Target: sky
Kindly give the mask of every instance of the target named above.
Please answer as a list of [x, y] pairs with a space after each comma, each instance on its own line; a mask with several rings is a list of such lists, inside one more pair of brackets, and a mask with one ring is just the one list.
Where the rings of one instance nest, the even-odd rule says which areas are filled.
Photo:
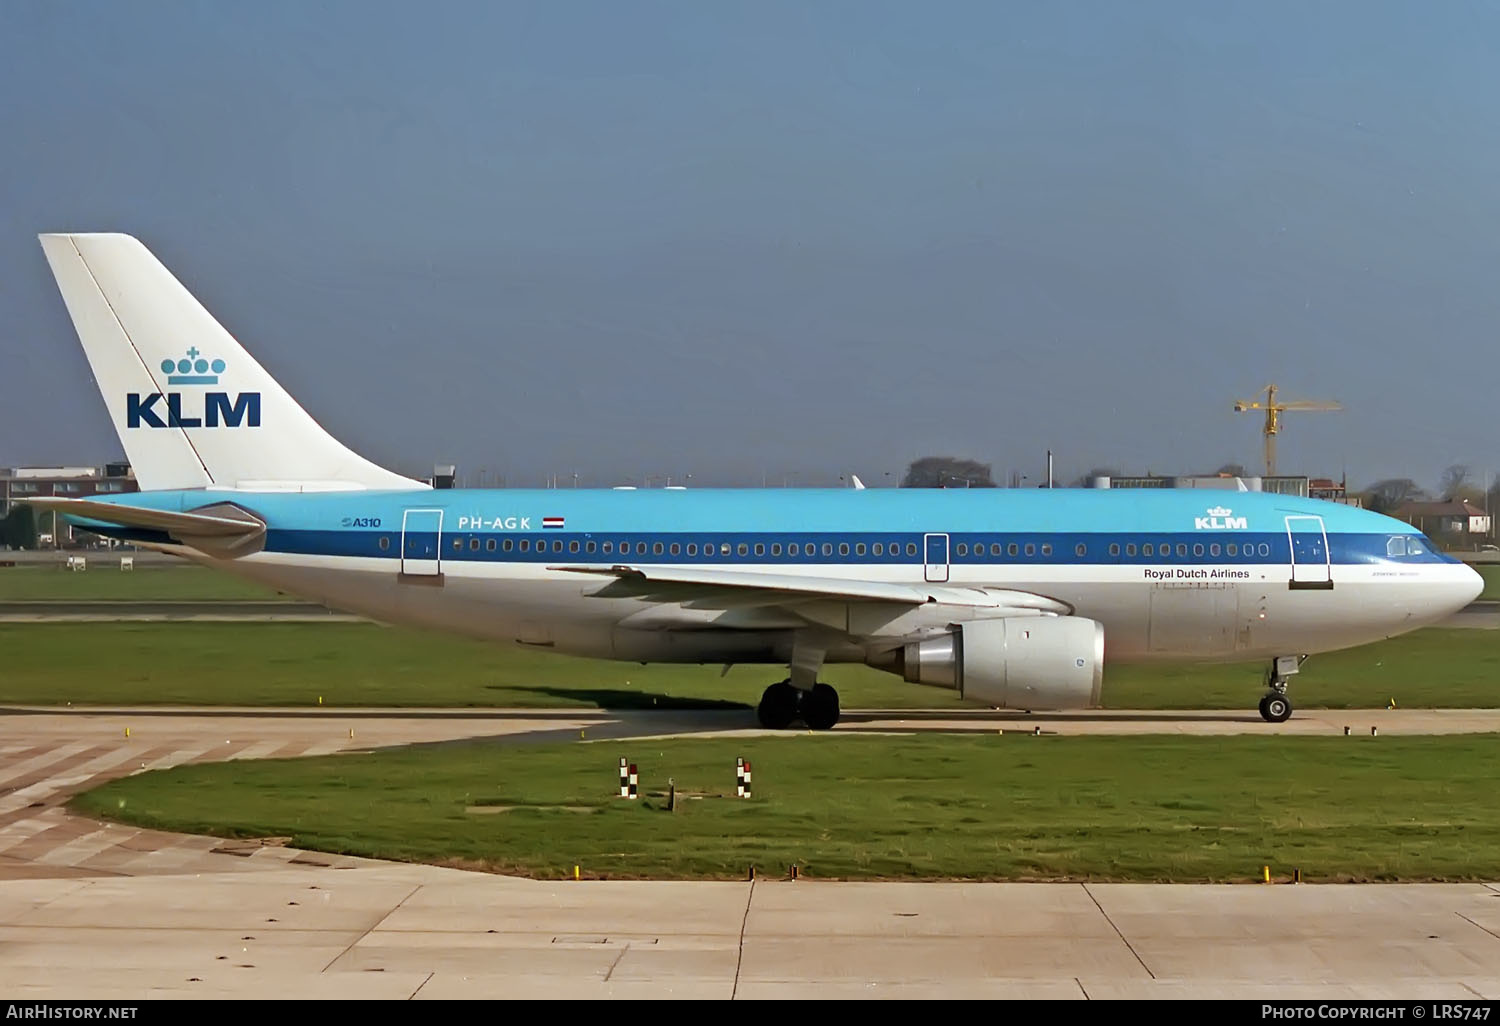
[[1278, 2], [771, 2], [258, 2], [254, 5], [52, 1], [0, 5], [0, 466], [101, 463], [122, 453], [35, 236], [46, 231], [119, 231], [137, 235], [326, 428], [355, 450], [404, 474], [454, 462], [468, 484], [676, 485], [892, 483], [919, 456], [953, 454], [1039, 481], [1050, 448], [1061, 480], [1100, 466], [1166, 475], [1261, 464], [1261, 420], [1232, 406], [1274, 382], [1284, 398], [1339, 400], [1343, 411], [1287, 414], [1277, 469], [1351, 482], [1409, 476], [1432, 488], [1449, 463], [1499, 475], [1496, 334], [1500, 319], [1500, 6], [1486, 3]]

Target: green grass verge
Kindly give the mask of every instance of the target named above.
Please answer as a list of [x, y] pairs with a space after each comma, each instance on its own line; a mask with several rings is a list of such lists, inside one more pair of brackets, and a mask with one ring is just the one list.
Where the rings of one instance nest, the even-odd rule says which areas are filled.
[[[120, 779], [73, 799], [76, 810], [154, 828], [239, 837], [286, 837], [297, 847], [399, 860], [432, 862], [547, 878], [570, 877], [576, 864], [591, 878], [744, 878], [749, 867], [782, 875], [793, 862], [812, 877], [1224, 881], [1258, 880], [1263, 865], [1284, 879], [1297, 867], [1307, 880], [1479, 880], [1500, 877], [1500, 793], [1494, 786], [1495, 735], [1428, 738], [1129, 737], [1005, 736], [849, 737], [809, 736], [616, 742], [514, 747], [474, 743], [306, 759], [191, 766]], [[631, 803], [614, 797], [620, 756], [639, 764], [642, 799]], [[735, 757], [753, 762], [754, 798], [734, 798]], [[679, 790], [678, 809], [667, 812], [664, 794], [670, 776]]]
[[1480, 600], [1500, 600], [1500, 564], [1480, 564], [1473, 567], [1480, 573], [1484, 580], [1485, 584], [1484, 590], [1480, 596]]
[[25, 566], [0, 568], [0, 601], [96, 601], [119, 600], [161, 601], [176, 600], [248, 600], [288, 598], [273, 590], [229, 575], [198, 566], [147, 565], [121, 572], [117, 561], [109, 562], [109, 557], [86, 556], [90, 568], [77, 573], [58, 566]]
[[[0, 704], [171, 704], [278, 706], [365, 706], [682, 708], [756, 704], [765, 685], [785, 672], [774, 666], [737, 666], [725, 677], [717, 666], [649, 665], [580, 659], [416, 631], [365, 624], [239, 623], [1, 624]], [[1291, 695], [1298, 707], [1349, 708], [1384, 706], [1394, 697], [1400, 707], [1494, 707], [1500, 704], [1500, 632], [1468, 629], [1428, 629], [1385, 642], [1312, 658], [1294, 682]], [[1103, 701], [1110, 708], [1252, 708], [1262, 692], [1260, 664], [1160, 667], [1120, 666], [1107, 669]], [[849, 708], [973, 708], [948, 691], [908, 684], [896, 676], [859, 666], [836, 665], [823, 673]]]

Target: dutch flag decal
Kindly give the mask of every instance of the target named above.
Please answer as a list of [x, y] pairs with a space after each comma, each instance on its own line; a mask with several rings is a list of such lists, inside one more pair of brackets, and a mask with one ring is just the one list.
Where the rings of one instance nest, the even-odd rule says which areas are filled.
[[544, 517], [542, 521], [542, 525], [544, 529], [560, 529], [564, 527], [565, 521], [565, 517]]

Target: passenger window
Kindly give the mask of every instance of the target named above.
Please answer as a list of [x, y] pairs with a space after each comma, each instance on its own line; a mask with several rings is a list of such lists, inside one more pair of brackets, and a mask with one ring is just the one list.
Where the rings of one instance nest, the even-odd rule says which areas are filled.
[[774, 557], [779, 557], [782, 553], [782, 547], [781, 543], [772, 543], [771, 548], [771, 555]]
[[1196, 557], [1201, 557], [1204, 553], [1204, 546], [1200, 543], [1195, 543], [1193, 546], [1193, 555]]
[[720, 549], [720, 554], [726, 557], [731, 554], [731, 544], [726, 542], [721, 544]]
[[1233, 557], [1238, 554], [1238, 547], [1236, 543], [1227, 543], [1226, 548], [1226, 552], [1228, 556]]
[[379, 548], [383, 551], [389, 550], [390, 545], [390, 538], [387, 536], [381, 536], [378, 542]]
[[570, 552], [575, 553], [579, 551], [579, 542], [575, 540], [569, 542], [568, 549]]
[[553, 551], [559, 553], [563, 551], [563, 543], [561, 540], [553, 541]]
[[1176, 555], [1179, 557], [1185, 557], [1187, 554], [1187, 547], [1185, 543], [1178, 543], [1176, 546]]
[[696, 543], [689, 543], [687, 546], [687, 555], [692, 556], [696, 556], [698, 547]]
[[512, 539], [507, 538], [502, 541], [502, 551], [509, 552], [513, 550], [514, 544]]
[[1027, 543], [1025, 546], [1025, 555], [1029, 557], [1034, 556], [1036, 547], [1033, 543]]
[[662, 542], [655, 542], [652, 546], [652, 550], [653, 554], [660, 555], [664, 553], [664, 546]]
[[681, 550], [681, 544], [673, 542], [670, 546], [670, 554], [675, 556], [680, 554]]
[[956, 547], [956, 552], [957, 556], [962, 557], [966, 556], [968, 552], [968, 546], [964, 543], [958, 543]]
[[822, 548], [822, 554], [827, 556], [832, 554], [832, 547], [830, 543], [823, 543]]
[[496, 539], [492, 538], [486, 540], [486, 551], [492, 552], [496, 551], [497, 544]]
[[586, 543], [586, 551], [589, 553], [594, 553], [597, 547], [597, 543], [591, 540]]
[[754, 547], [754, 552], [756, 556], [763, 556], [765, 553], [765, 547], [763, 543], [756, 543]]
[[453, 549], [456, 551], [460, 551], [462, 548], [462, 539], [457, 537], [453, 538]]
[[866, 551], [866, 547], [865, 543], [856, 543], [855, 550], [856, 555], [861, 556], [865, 555]]
[[1261, 556], [1265, 557], [1270, 555], [1270, 547], [1268, 543], [1259, 543], [1259, 552]]
[[1053, 550], [1051, 543], [1043, 543], [1041, 549], [1043, 557], [1051, 557]]
[[1111, 543], [1109, 546], [1109, 555], [1112, 557], [1118, 557], [1121, 551], [1119, 543]]
[[748, 545], [742, 542], [737, 545], [737, 554], [742, 557], [748, 555]]
[[787, 554], [794, 557], [799, 554], [799, 547], [798, 543], [789, 543], [787, 546]]
[[519, 548], [521, 552], [529, 552], [530, 548], [530, 541], [527, 539], [522, 539], [519, 543]]
[[1075, 555], [1080, 558], [1086, 557], [1086, 546], [1082, 543], [1080, 543], [1075, 546]]
[[991, 543], [990, 548], [990, 554], [995, 557], [1001, 556], [1003, 550], [1000, 543], [996, 542], [997, 543]]
[[1137, 547], [1135, 543], [1127, 543], [1125, 547], [1125, 552], [1127, 556], [1135, 556], [1137, 553]]
[[1017, 543], [1012, 542], [1007, 545], [1007, 555], [1011, 557], [1016, 557], [1019, 551]]
[[1220, 555], [1220, 545], [1217, 543], [1211, 543], [1209, 551], [1211, 556], [1216, 557]]
[[878, 557], [883, 555], [883, 543], [877, 543], [873, 543], [872, 550], [872, 555]]
[[1387, 548], [1387, 555], [1393, 557], [1400, 557], [1406, 555], [1406, 539], [1401, 536], [1388, 537]]
[[849, 553], [849, 547], [848, 543], [839, 543], [839, 556], [847, 556]]
[[613, 543], [607, 540], [601, 543], [601, 551], [605, 554], [611, 554], [613, 550]]
[[480, 547], [480, 539], [477, 537], [471, 537], [469, 544], [470, 551], [478, 551]]
[[1154, 555], [1154, 551], [1152, 543], [1143, 543], [1142, 548], [1142, 555], [1146, 557], [1150, 557]]
[[917, 556], [917, 545], [913, 542], [908, 542], [906, 545], [906, 554], [909, 556]]

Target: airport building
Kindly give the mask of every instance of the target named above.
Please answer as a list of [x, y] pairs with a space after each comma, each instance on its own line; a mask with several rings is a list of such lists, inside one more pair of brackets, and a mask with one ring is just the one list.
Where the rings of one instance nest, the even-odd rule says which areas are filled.
[[[104, 494], [115, 494], [140, 491], [129, 462], [110, 462], [101, 467], [36, 467], [0, 468], [0, 518], [6, 517], [16, 499], [54, 496], [80, 498]], [[38, 530], [50, 536], [41, 540], [42, 544], [64, 547], [75, 543], [71, 526], [61, 522], [61, 537], [51, 538], [51, 515], [44, 515]]]
[[1311, 478], [1304, 476], [1252, 476], [1238, 477], [1226, 474], [1209, 475], [1096, 477], [1090, 480], [1090, 487], [1115, 489], [1122, 488], [1197, 488], [1236, 491], [1243, 490], [1314, 498], [1354, 506], [1363, 506], [1359, 496], [1349, 496], [1344, 482], [1328, 478]]

